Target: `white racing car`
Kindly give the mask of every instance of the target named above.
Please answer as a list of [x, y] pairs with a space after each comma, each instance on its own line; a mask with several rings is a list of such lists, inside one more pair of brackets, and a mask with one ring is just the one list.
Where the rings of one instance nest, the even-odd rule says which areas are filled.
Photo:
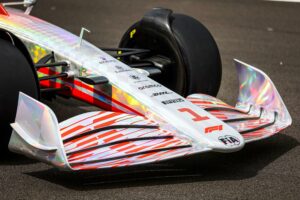
[[[241, 150], [246, 143], [266, 138], [291, 125], [291, 117], [274, 85], [268, 76], [258, 69], [240, 61], [234, 60], [239, 76], [239, 95], [235, 108], [216, 98], [221, 80], [221, 63], [218, 48], [211, 34], [201, 23], [189, 16], [175, 13], [167, 9], [157, 8], [150, 11], [139, 21], [130, 27], [123, 37], [118, 48], [99, 48], [83, 39], [86, 29], [82, 29], [79, 37], [47, 22], [29, 15], [36, 1], [26, 1], [18, 3], [0, 3], [0, 50], [1, 70], [0, 121], [2, 147], [7, 148], [7, 143], [10, 150], [47, 163], [64, 170], [87, 170], [143, 164], [210, 151], [231, 152]], [[55, 115], [51, 109], [39, 101], [42, 98], [51, 98], [57, 95], [75, 98], [99, 107], [103, 110], [84, 113], [59, 123]], [[9, 7], [22, 4], [26, 7], [26, 12]]]

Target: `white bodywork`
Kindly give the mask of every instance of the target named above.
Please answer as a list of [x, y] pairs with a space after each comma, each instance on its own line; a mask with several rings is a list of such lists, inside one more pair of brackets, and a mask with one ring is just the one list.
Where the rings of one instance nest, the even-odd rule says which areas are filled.
[[[95, 75], [105, 76], [109, 81], [110, 84], [136, 99], [145, 109], [144, 115], [148, 118], [154, 120], [159, 123], [161, 127], [174, 132], [180, 137], [186, 138], [193, 147], [193, 153], [201, 152], [210, 150], [222, 152], [230, 152], [239, 150], [244, 146], [245, 142], [241, 134], [231, 127], [208, 112], [177, 94], [171, 91], [153, 80], [129, 67], [88, 42], [84, 40], [78, 45], [80, 38], [58, 27], [36, 18], [12, 9], [8, 9], [9, 16], [0, 15], [0, 28], [4, 29], [12, 33], [18, 37], [28, 46], [36, 44], [50, 52], [55, 52], [56, 59], [70, 62], [70, 67], [68, 70], [75, 74], [75, 79], [80, 73], [80, 69], [83, 67]], [[24, 153], [32, 157], [36, 157], [46, 162], [51, 162], [51, 164], [65, 168], [70, 168], [67, 163], [59, 137], [53, 135], [59, 134], [58, 123], [53, 112], [39, 103], [23, 94], [20, 97], [18, 112], [16, 122], [12, 125], [14, 129], [10, 145], [11, 150]], [[220, 138], [231, 136], [239, 141], [233, 145], [228, 145], [220, 140]], [[205, 133], [206, 129], [214, 126], [219, 126], [223, 128], [213, 132]], [[31, 117], [34, 113], [38, 116], [39, 126], [30, 125], [34, 121]], [[153, 96], [153, 92], [167, 91], [166, 95]], [[142, 89], [150, 85], [160, 85], [154, 88]], [[45, 138], [50, 132], [54, 134], [49, 138]], [[42, 108], [39, 110], [35, 110], [29, 106]], [[55, 160], [46, 156], [56, 156]], [[251, 106], [247, 102], [243, 102], [247, 106]], [[43, 136], [42, 140], [36, 139]], [[118, 100], [122, 103], [122, 98]], [[24, 127], [29, 128], [24, 131]], [[46, 126], [47, 123], [52, 126]], [[250, 108], [242, 108], [246, 110]]]

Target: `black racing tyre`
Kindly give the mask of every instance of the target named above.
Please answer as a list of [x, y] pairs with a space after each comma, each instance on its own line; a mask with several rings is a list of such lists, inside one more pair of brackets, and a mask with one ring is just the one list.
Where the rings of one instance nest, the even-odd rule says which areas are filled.
[[136, 48], [149, 49], [156, 54], [159, 54], [171, 58], [173, 64], [163, 71], [161, 76], [152, 78], [183, 96], [196, 93], [202, 93], [216, 96], [218, 92], [221, 83], [222, 69], [219, 51], [216, 43], [209, 31], [200, 22], [193, 18], [182, 14], [172, 14], [169, 21], [174, 40], [170, 39], [170, 35], [166, 35], [166, 33], [160, 30], [160, 27], [154, 24], [149, 28], [139, 21], [130, 27], [123, 36], [119, 46], [123, 48]]
[[7, 41], [0, 38], [0, 66], [1, 70], [0, 87], [0, 132], [1, 130], [0, 138], [0, 142], [1, 156], [5, 152], [7, 152], [7, 147], [10, 136], [12, 130], [10, 126], [10, 123], [14, 122], [17, 106], [19, 90], [27, 94], [36, 99], [39, 97], [39, 88], [36, 75], [33, 66], [19, 49], [13, 45], [11, 41]]

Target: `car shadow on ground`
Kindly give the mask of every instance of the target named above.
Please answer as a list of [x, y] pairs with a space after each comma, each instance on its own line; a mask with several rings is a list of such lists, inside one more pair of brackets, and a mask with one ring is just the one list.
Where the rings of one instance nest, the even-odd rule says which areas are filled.
[[297, 140], [282, 133], [265, 140], [246, 145], [244, 149], [238, 152], [228, 154], [216, 153], [206, 153], [167, 161], [155, 164], [125, 168], [113, 169], [108, 169], [89, 172], [63, 172], [52, 168], [47, 170], [25, 173], [30, 176], [45, 180], [75, 190], [89, 190], [132, 187], [168, 184], [223, 180], [240, 180], [250, 178], [256, 175], [260, 171], [282, 155], [299, 145]]
[[[252, 143], [245, 146], [244, 149], [238, 152], [227, 154], [211, 152], [162, 162], [154, 164], [152, 164], [115, 169], [109, 169], [93, 171], [77, 172], [64, 172], [50, 167], [46, 170], [23, 172], [24, 174], [60, 185], [67, 188], [77, 190], [93, 190], [100, 189], [121, 188], [142, 186], [196, 182], [206, 181], [227, 180], [240, 180], [254, 177], [258, 172], [289, 151], [300, 144], [296, 139], [286, 135], [283, 132], [268, 139]], [[60, 121], [85, 112], [97, 110], [97, 108], [73, 99], [66, 99], [59, 97], [54, 101], [43, 101], [53, 109]], [[30, 164], [38, 162], [19, 155], [13, 154], [9, 154], [6, 158], [0, 160], [0, 165], [19, 165]]]
[[38, 161], [30, 159], [22, 155], [17, 154], [9, 152], [2, 152], [1, 156], [0, 157], [0, 166], [11, 165], [20, 165], [33, 164], [38, 162]]

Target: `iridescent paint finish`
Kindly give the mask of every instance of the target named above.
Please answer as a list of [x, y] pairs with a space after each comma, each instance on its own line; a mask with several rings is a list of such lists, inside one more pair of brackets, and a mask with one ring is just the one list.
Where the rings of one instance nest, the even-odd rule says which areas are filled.
[[[111, 108], [131, 113], [140, 114], [159, 119], [167, 124], [178, 133], [194, 139], [196, 145], [200, 150], [204, 147], [214, 149], [218, 151], [235, 151], [241, 149], [244, 144], [243, 137], [237, 132], [225, 123], [219, 120], [209, 113], [191, 103], [184, 98], [153, 80], [135, 70], [104, 52], [88, 42], [84, 40], [78, 46], [79, 37], [56, 26], [31, 16], [26, 15], [16, 10], [8, 9], [10, 17], [0, 16], [0, 26], [16, 35], [27, 43], [37, 44], [42, 48], [55, 53], [57, 61], [66, 60], [70, 62], [69, 70], [75, 74], [74, 80], [65, 81], [65, 86], [75, 88], [71, 90], [72, 96], [106, 109]], [[98, 76], [105, 76], [109, 81], [111, 87], [107, 87], [108, 91], [99, 91], [97, 87], [87, 86], [76, 78], [79, 74], [83, 72], [82, 67], [86, 73], [92, 73]], [[220, 135], [232, 135], [240, 140], [239, 145], [231, 146], [225, 144], [219, 140]], [[222, 125], [222, 130], [209, 134], [205, 134], [205, 129], [215, 124]], [[180, 110], [190, 111], [199, 116], [206, 116], [208, 120], [202, 121], [195, 121], [192, 115], [188, 112], [183, 112]], [[155, 95], [153, 94], [163, 91], [164, 95]], [[113, 103], [107, 105], [107, 101]], [[57, 82], [56, 86], [61, 86]], [[156, 85], [153, 87], [148, 87], [152, 85]], [[109, 96], [107, 93], [112, 92]]]
[[[62, 122], [59, 125], [56, 118], [52, 110], [45, 105], [22, 93], [19, 94], [19, 103], [16, 120], [12, 126], [14, 130], [9, 145], [9, 149], [14, 152], [21, 153], [47, 163], [64, 170], [89, 170], [103, 168], [108, 168], [144, 164], [184, 156], [190, 154], [208, 151], [208, 149], [196, 149], [191, 145], [191, 141], [187, 138], [176, 136], [174, 132], [159, 127], [157, 122], [142, 116], [132, 115], [121, 113], [102, 111], [90, 112], [79, 115]], [[153, 128], [136, 127], [114, 128], [97, 132], [93, 134], [69, 140], [71, 138], [79, 135], [84, 132], [93, 130], [99, 128], [118, 126], [119, 125], [152, 126]], [[96, 145], [104, 145], [104, 147], [86, 149]], [[108, 159], [100, 162], [92, 162], [100, 159]], [[109, 159], [120, 157], [120, 159]], [[148, 153], [142, 153], [148, 151]], [[139, 140], [135, 139], [142, 138]]]
[[282, 122], [287, 124], [291, 124], [291, 117], [284, 103], [272, 81], [270, 79], [265, 73], [258, 69], [254, 67], [240, 61], [235, 60], [236, 68], [237, 68], [240, 86], [239, 87], [239, 94], [238, 98], [237, 107], [243, 107], [246, 105], [251, 105], [257, 107], [261, 107], [270, 112], [278, 112], [278, 120], [282, 121]]
[[21, 92], [19, 96], [18, 108], [15, 123], [12, 124], [13, 132], [9, 144], [9, 149], [14, 152], [18, 153], [22, 153], [30, 157], [36, 158], [47, 163], [49, 163], [62, 169], [70, 169], [66, 156], [62, 142], [60, 137], [59, 126], [55, 115], [52, 110], [45, 105], [26, 95]]
[[[269, 77], [265, 73], [258, 69], [254, 67], [240, 61], [235, 60], [236, 67], [238, 72], [239, 82], [240, 83], [238, 101], [236, 105], [237, 108], [243, 110], [247, 107], [251, 106], [251, 110], [250, 114], [257, 113], [263, 107], [263, 112], [261, 118], [265, 120], [265, 122], [261, 121], [261, 124], [269, 122], [274, 122], [274, 124], [262, 130], [260, 130], [249, 133], [243, 135], [247, 142], [268, 137], [274, 134], [291, 125], [292, 119], [284, 103], [275, 86]], [[244, 128], [247, 126], [240, 123], [240, 124], [234, 123], [236, 124], [231, 124], [237, 129]]]
[[[100, 132], [84, 137], [79, 138], [75, 140], [70, 140], [64, 143], [65, 150], [67, 154], [68, 160], [73, 170], [80, 170], [104, 168], [117, 167], [129, 165], [138, 165], [138, 164], [154, 162], [158, 160], [163, 160], [181, 156], [195, 152], [194, 151], [188, 140], [174, 136], [174, 133], [157, 127], [153, 129], [145, 128], [128, 128], [130, 127], [122, 129], [113, 129]], [[103, 111], [98, 112], [91, 112], [80, 115], [60, 123], [61, 135], [63, 141], [67, 140], [77, 135], [81, 132], [110, 126], [123, 125], [125, 124], [145, 126], [143, 125], [158, 126], [157, 122], [153, 121], [141, 116]], [[188, 147], [180, 149], [174, 149], [166, 151], [160, 151], [143, 154], [146, 151], [164, 148], [171, 148], [181, 146], [188, 145]], [[119, 157], [123, 157], [120, 159], [109, 159], [103, 162], [89, 163], [85, 164], [81, 162], [87, 162], [95, 160]], [[101, 148], [94, 148], [86, 150], [88, 147], [111, 143], [111, 145], [104, 146]], [[133, 140], [127, 142], [116, 143], [114, 142], [123, 141], [129, 139]], [[139, 140], [133, 141], [137, 138], [143, 138], [147, 140]], [[169, 138], [153, 139], [156, 137], [167, 137]]]
[[240, 83], [239, 94], [236, 107], [231, 106], [214, 97], [203, 94], [194, 94], [187, 97], [188, 100], [202, 108], [208, 109], [210, 113], [217, 117], [218, 119], [226, 121], [226, 123], [236, 130], [241, 133], [244, 138], [246, 143], [267, 138], [282, 130], [291, 124], [292, 120], [286, 107], [274, 85], [268, 76], [260, 70], [241, 61], [235, 60], [235, 62], [237, 69]]
[[27, 46], [28, 51], [30, 54], [34, 63], [36, 63], [42, 58], [47, 55], [51, 53], [51, 51], [49, 51], [36, 44], [30, 43], [25, 43], [26, 48]]
[[[108, 60], [107, 55], [99, 49], [87, 42], [83, 40], [81, 47], [78, 47], [78, 36], [72, 34], [58, 27], [31, 16], [27, 16], [15, 9], [7, 8], [11, 14], [9, 17], [0, 15], [0, 26], [18, 36], [23, 41], [32, 57], [35, 64], [37, 62], [46, 55], [52, 52], [55, 52], [56, 60], [67, 60], [71, 62], [71, 69], [77, 74], [81, 76], [94, 75], [102, 74], [108, 66], [103, 64], [100, 72], [99, 69], [99, 63], [95, 62], [99, 57]], [[45, 87], [55, 87], [57, 88], [67, 86], [73, 90], [71, 93], [73, 97], [83, 100], [106, 109], [110, 107], [114, 110], [134, 114], [146, 113], [147, 107], [123, 90], [119, 89], [118, 86], [111, 82], [111, 86], [105, 88], [101, 87], [96, 87], [83, 83], [77, 78], [76, 81], [72, 81], [59, 79], [55, 79], [47, 81], [42, 81], [41, 85]], [[38, 76], [40, 77], [50, 75], [61, 72], [61, 68], [55, 68], [56, 71], [44, 69], [38, 71]], [[132, 109], [125, 108], [125, 105], [132, 105]], [[103, 96], [102, 94], [107, 94], [107, 96]], [[110, 101], [114, 98], [114, 102]]]
[[[44, 69], [39, 70], [40, 76], [49, 75], [62, 72], [71, 72], [72, 76], [64, 78], [42, 82], [47, 87], [70, 87], [70, 95], [74, 97], [105, 109], [126, 113], [144, 116], [151, 121], [155, 121], [162, 128], [173, 133], [175, 138], [184, 138], [192, 147], [192, 151], [180, 150], [160, 157], [151, 157], [136, 162], [140, 155], [130, 157], [130, 163], [106, 163], [102, 166], [91, 166], [95, 168], [102, 168], [113, 166], [125, 166], [131, 163], [141, 164], [145, 162], [152, 162], [193, 153], [208, 151], [231, 152], [240, 150], [244, 145], [246, 136], [237, 132], [249, 125], [244, 123], [231, 126], [199, 106], [194, 102], [189, 101], [174, 92], [109, 55], [85, 40], [79, 45], [79, 37], [56, 26], [13, 9], [8, 9], [10, 16], [0, 15], [0, 27], [16, 35], [25, 43], [35, 62], [50, 52], [54, 52], [56, 61], [68, 61], [71, 66], [54, 70]], [[25, 96], [21, 96], [27, 106], [18, 106], [19, 116], [26, 116], [17, 119], [13, 126], [14, 130], [10, 145], [12, 150], [41, 160], [64, 169], [71, 169], [69, 165], [60, 135], [63, 130], [58, 129], [59, 125], [53, 112], [43, 104]], [[262, 124], [274, 120], [274, 112], [278, 113], [275, 124], [262, 131], [247, 134], [248, 138], [255, 136], [250, 141], [267, 137], [291, 124], [291, 118], [274, 85], [264, 73], [244, 63], [236, 61], [241, 82], [240, 93], [237, 109], [244, 110], [252, 105], [250, 115], [256, 115], [261, 106], [265, 109], [262, 115]], [[88, 76], [86, 75], [104, 76], [110, 81], [106, 84], [93, 86], [79, 80], [79, 76]], [[71, 134], [103, 122], [102, 114], [99, 120], [80, 123], [86, 115], [81, 115], [71, 119], [79, 120], [75, 129], [70, 130]], [[203, 100], [209, 100], [211, 105], [229, 107], [223, 102], [205, 96]], [[113, 137], [128, 137], [127, 132], [117, 134], [119, 130]], [[91, 143], [87, 142], [84, 146], [100, 142], [98, 137]], [[142, 116], [134, 116], [138, 121]], [[104, 114], [115, 115], [117, 112]], [[99, 153], [100, 158], [106, 154]], [[258, 124], [249, 124], [253, 127]], [[192, 97], [197, 99], [197, 95]]]

